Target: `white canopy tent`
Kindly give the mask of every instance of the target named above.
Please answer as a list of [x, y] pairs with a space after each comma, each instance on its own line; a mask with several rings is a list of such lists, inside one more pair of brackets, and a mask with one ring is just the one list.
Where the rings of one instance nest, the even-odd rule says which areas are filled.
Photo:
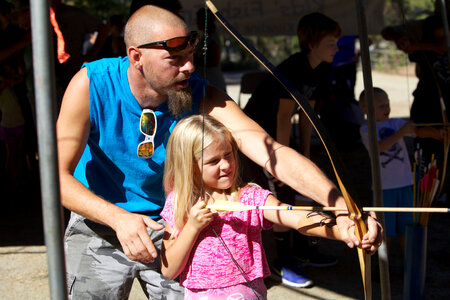
[[[215, 0], [214, 4], [221, 12], [224, 17], [243, 35], [271, 36], [278, 35], [291, 35], [295, 34], [297, 24], [301, 16], [314, 12], [320, 12], [338, 21], [342, 28], [344, 34], [358, 34], [357, 13], [355, 1], [341, 0], [227, 0]], [[365, 1], [365, 12], [367, 16], [367, 26], [369, 34], [378, 34], [384, 26], [384, 14], [385, 0], [372, 0], [370, 1]], [[190, 26], [195, 29], [195, 20], [197, 10], [204, 7], [204, 1], [200, 0], [180, 0], [183, 7], [183, 15]], [[224, 30], [219, 25], [219, 30]]]

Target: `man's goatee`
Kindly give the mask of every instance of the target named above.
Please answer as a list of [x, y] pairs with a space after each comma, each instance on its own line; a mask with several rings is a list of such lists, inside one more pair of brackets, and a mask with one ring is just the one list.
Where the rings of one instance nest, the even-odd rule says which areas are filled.
[[169, 110], [173, 116], [178, 117], [179, 117], [185, 113], [188, 112], [192, 111], [192, 94], [191, 89], [192, 88], [188, 87], [184, 89], [179, 91], [173, 91], [173, 90], [168, 93], [168, 106]]

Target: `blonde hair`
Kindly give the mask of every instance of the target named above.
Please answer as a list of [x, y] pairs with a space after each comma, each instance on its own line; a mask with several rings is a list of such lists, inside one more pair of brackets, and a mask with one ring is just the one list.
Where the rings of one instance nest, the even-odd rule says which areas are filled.
[[181, 120], [175, 127], [169, 138], [166, 151], [166, 158], [164, 176], [164, 187], [167, 194], [173, 192], [174, 221], [176, 226], [175, 230], [181, 230], [187, 221], [189, 211], [202, 195], [201, 194], [202, 185], [200, 175], [202, 171], [197, 169], [197, 162], [202, 159], [202, 153], [203, 149], [216, 142], [226, 142], [231, 144], [233, 156], [236, 162], [235, 166], [236, 170], [233, 185], [225, 192], [233, 194], [238, 194], [241, 186], [241, 182], [238, 175], [239, 166], [238, 161], [238, 146], [231, 133], [224, 125], [212, 117], [207, 115], [192, 115]]

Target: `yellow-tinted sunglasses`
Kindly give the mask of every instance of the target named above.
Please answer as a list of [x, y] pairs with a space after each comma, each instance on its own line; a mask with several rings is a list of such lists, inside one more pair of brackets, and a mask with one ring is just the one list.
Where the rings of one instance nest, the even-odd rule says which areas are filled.
[[157, 126], [157, 119], [155, 114], [153, 110], [149, 109], [143, 109], [140, 119], [140, 130], [145, 137], [145, 140], [138, 145], [137, 152], [138, 157], [147, 159], [152, 157], [154, 152], [154, 137], [156, 132]]

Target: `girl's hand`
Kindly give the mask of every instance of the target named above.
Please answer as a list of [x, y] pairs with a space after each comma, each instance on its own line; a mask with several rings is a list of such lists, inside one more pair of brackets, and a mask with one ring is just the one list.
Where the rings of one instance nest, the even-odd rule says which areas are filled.
[[211, 212], [210, 209], [206, 208], [206, 202], [202, 200], [200, 200], [192, 207], [189, 213], [189, 218], [187, 224], [188, 226], [188, 224], [200, 232], [202, 230], [209, 224], [211, 223], [214, 218], [214, 213]]

